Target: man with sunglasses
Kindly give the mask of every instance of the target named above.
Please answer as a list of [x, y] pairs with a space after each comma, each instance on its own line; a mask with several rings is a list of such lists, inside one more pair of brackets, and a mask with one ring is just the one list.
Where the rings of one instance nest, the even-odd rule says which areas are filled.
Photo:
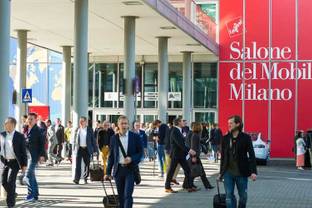
[[234, 193], [235, 184], [236, 184], [239, 196], [238, 208], [245, 208], [247, 201], [247, 195], [248, 177], [255, 181], [257, 177], [257, 172], [255, 156], [251, 138], [249, 135], [243, 132], [243, 124], [242, 119], [236, 115], [229, 118], [228, 123], [228, 129], [229, 131], [222, 141], [221, 152], [221, 158], [220, 179], [224, 177], [224, 183], [226, 195], [226, 208], [237, 208], [237, 202]]

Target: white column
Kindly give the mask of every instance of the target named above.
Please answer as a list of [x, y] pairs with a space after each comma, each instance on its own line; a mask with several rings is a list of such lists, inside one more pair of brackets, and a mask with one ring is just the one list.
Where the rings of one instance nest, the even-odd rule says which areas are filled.
[[66, 122], [70, 120], [71, 120], [70, 109], [71, 111], [71, 46], [62, 46], [63, 53], [62, 72], [62, 85], [63, 83], [62, 92], [62, 121], [65, 126], [66, 124]]
[[73, 123], [74, 127], [78, 126], [79, 117], [83, 116], [88, 117], [88, 56], [88, 0], [75, 0], [75, 20], [74, 27], [75, 32], [74, 53], [74, 74], [73, 79], [74, 77], [73, 96]]
[[183, 52], [183, 98], [183, 119], [187, 120], [189, 124], [191, 122], [192, 105], [191, 107], [192, 100], [192, 95], [191, 97], [192, 89], [191, 83], [192, 79], [192, 59], [191, 61], [192, 52]]
[[168, 99], [169, 79], [169, 74], [168, 53], [168, 37], [158, 37], [158, 119], [165, 123], [167, 122]]
[[27, 30], [17, 30], [17, 67], [16, 71], [15, 88], [17, 95], [17, 102], [15, 106], [15, 116], [17, 120], [17, 130], [21, 130], [22, 123], [21, 118], [26, 112], [26, 104], [22, 102], [22, 89], [27, 87], [26, 86], [27, 62]]
[[128, 118], [131, 125], [134, 120], [135, 120], [136, 110], [135, 98], [134, 95], [133, 82], [135, 78], [135, 21], [136, 17], [132, 16], [127, 16], [125, 17], [124, 18], [124, 77], [125, 81], [124, 110], [125, 114]]
[[[9, 54], [10, 48], [10, 8], [11, 10], [10, 0], [1, 0], [0, 3], [0, 59], [0, 81], [1, 85], [0, 90], [0, 131], [4, 130], [3, 129], [3, 124], [5, 120], [9, 113], [9, 104], [12, 100], [12, 93], [9, 92], [9, 66], [10, 58]], [[6, 195], [2, 185], [0, 188], [0, 197], [2, 198]]]

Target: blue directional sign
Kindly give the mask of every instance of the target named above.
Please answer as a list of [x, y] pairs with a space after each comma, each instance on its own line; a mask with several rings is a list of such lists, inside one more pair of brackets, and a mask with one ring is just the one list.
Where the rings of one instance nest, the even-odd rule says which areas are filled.
[[32, 89], [22, 89], [22, 102], [25, 103], [32, 103]]

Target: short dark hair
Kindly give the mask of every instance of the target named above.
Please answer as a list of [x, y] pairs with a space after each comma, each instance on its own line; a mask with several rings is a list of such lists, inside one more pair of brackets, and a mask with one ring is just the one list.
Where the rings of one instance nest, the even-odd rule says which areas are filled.
[[175, 118], [173, 122], [175, 126], [178, 126], [179, 124], [182, 120], [182, 118], [180, 117], [176, 118]]
[[81, 116], [80, 119], [84, 119], [82, 120], [87, 121], [87, 118], [85, 116]]
[[33, 116], [36, 120], [38, 115], [36, 113], [32, 112], [28, 113], [28, 116]]
[[15, 127], [17, 123], [16, 119], [12, 117], [8, 117], [7, 119], [10, 123], [14, 125], [14, 127]]
[[24, 117], [22, 118], [27, 119], [28, 115], [27, 116], [26, 114], [22, 116]]
[[101, 121], [99, 120], [96, 121], [98, 122], [96, 123], [101, 124]]
[[50, 119], [49, 118], [46, 122], [51, 124], [52, 123]]
[[156, 126], [156, 125], [161, 124], [161, 121], [157, 119], [158, 120], [153, 121], [153, 125]]
[[67, 123], [72, 124], [72, 121], [68, 120]]
[[228, 120], [233, 119], [235, 124], [240, 124], [238, 128], [239, 131], [241, 132], [243, 129], [243, 123], [241, 117], [237, 115], [234, 115], [228, 118], [230, 119]]

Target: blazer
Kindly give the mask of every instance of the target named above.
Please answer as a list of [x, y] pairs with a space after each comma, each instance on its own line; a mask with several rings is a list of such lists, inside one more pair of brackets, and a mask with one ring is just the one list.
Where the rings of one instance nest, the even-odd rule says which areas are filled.
[[[93, 155], [94, 152], [98, 153], [98, 148], [96, 142], [96, 138], [94, 138], [94, 136], [92, 128], [88, 126], [87, 129], [87, 136], [86, 140], [88, 152], [91, 155]], [[74, 146], [73, 150], [77, 152], [80, 146], [80, 139], [79, 128], [77, 128], [75, 132], [75, 137]]]
[[159, 128], [158, 133], [159, 139], [158, 144], [163, 145], [165, 144], [166, 135], [168, 130], [169, 130], [169, 127], [165, 124], [161, 124]]
[[[143, 148], [139, 135], [131, 131], [129, 131], [128, 136], [128, 143], [127, 156], [131, 157], [132, 163], [131, 161], [130, 167], [134, 167], [138, 165], [143, 155]], [[111, 175], [112, 171], [112, 167], [113, 169], [113, 174], [114, 178], [116, 176], [118, 172], [119, 156], [119, 146], [117, 140], [118, 136], [120, 135], [116, 134], [111, 137], [110, 154], [108, 159], [108, 163], [106, 171], [107, 171], [107, 175]]]
[[[24, 135], [19, 132], [15, 131], [12, 142], [13, 146], [13, 150], [17, 160], [20, 167], [20, 168], [23, 167], [27, 166], [27, 161], [26, 144]], [[6, 132], [2, 132], [1, 135], [4, 137], [6, 137], [7, 133]], [[0, 148], [1, 150], [1, 146], [0, 144]]]
[[139, 133], [136, 133], [139, 135], [143, 148], [147, 148], [147, 136], [145, 132], [146, 131], [140, 130], [139, 129]]
[[56, 130], [55, 132], [55, 134], [58, 144], [60, 144], [64, 143], [65, 138], [65, 134], [64, 127], [61, 125], [60, 124], [57, 130], [56, 129], [56, 126], [54, 126], [55, 131]]
[[173, 126], [171, 132], [170, 136], [170, 140], [171, 150], [170, 154], [171, 158], [179, 158], [177, 159], [185, 158], [189, 151], [189, 149], [185, 144], [184, 138], [182, 134], [178, 128], [174, 127]]
[[31, 155], [32, 161], [37, 162], [38, 162], [39, 158], [39, 157], [43, 156], [44, 158], [45, 154], [45, 147], [44, 149], [45, 139], [42, 135], [40, 130], [38, 126], [35, 124], [32, 129], [28, 132], [26, 140], [26, 144], [29, 151]]
[[[255, 155], [253, 147], [251, 138], [248, 134], [241, 132], [240, 132], [237, 140], [236, 147], [238, 161], [238, 167], [241, 175], [245, 177], [249, 177], [252, 173], [257, 174], [256, 162]], [[221, 159], [220, 172], [221, 176], [223, 176], [228, 167], [229, 163], [230, 145], [230, 141], [232, 136], [229, 132], [223, 139], [221, 143]]]

